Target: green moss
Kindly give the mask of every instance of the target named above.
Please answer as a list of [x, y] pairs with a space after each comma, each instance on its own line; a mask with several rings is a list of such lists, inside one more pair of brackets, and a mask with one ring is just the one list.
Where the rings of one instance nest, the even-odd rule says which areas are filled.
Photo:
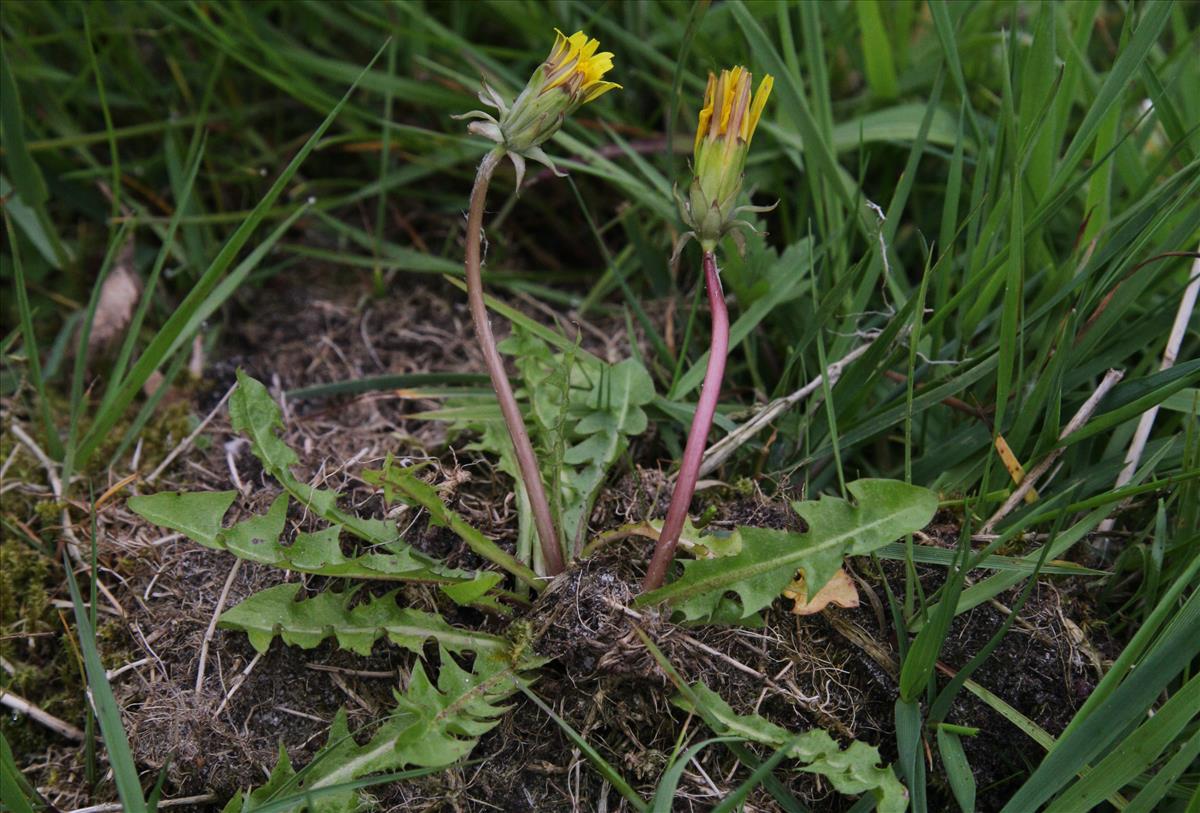
[[52, 629], [53, 616], [48, 591], [51, 569], [49, 560], [18, 540], [0, 541], [0, 629], [4, 633], [0, 639], [0, 655], [12, 661], [19, 638], [39, 635]]
[[[50, 598], [61, 581], [61, 570], [54, 562], [15, 538], [0, 539], [0, 653], [13, 668], [12, 675], [6, 670], [0, 673], [0, 686], [23, 697], [54, 716], [79, 725], [84, 715], [84, 690], [77, 663], [67, 642], [63, 640], [61, 622]], [[4, 733], [17, 755], [41, 752], [50, 744], [60, 744], [59, 739], [42, 727], [24, 718], [5, 716], [3, 723]]]
[[[0, 686], [28, 700], [50, 714], [82, 727], [86, 708], [84, 683], [72, 643], [66, 639], [59, 611], [51, 604], [52, 598], [65, 598], [65, 584], [60, 564], [42, 554], [14, 530], [19, 522], [32, 533], [50, 539], [46, 529], [59, 527], [64, 503], [15, 488], [4, 495], [3, 514], [7, 524], [0, 532], [0, 654], [13, 669], [0, 671]], [[158, 464], [196, 425], [190, 398], [163, 405], [142, 430], [140, 466], [144, 471]], [[18, 756], [44, 752], [49, 745], [62, 745], [59, 737], [25, 718], [3, 715], [0, 726]], [[5, 482], [24, 482], [48, 491], [45, 468], [8, 433], [0, 435], [0, 460], [6, 460], [16, 447], [17, 451], [6, 472]], [[128, 418], [114, 427], [80, 473], [98, 483], [105, 483], [108, 464], [136, 414], [131, 410]], [[118, 622], [101, 623], [96, 636], [106, 667], [114, 667], [131, 659], [127, 631]], [[69, 405], [61, 395], [49, 393], [53, 415], [69, 415]], [[25, 427], [44, 449], [48, 447], [38, 424]], [[91, 415], [80, 421], [79, 436], [88, 430]], [[89, 495], [76, 492], [70, 496], [86, 500]]]

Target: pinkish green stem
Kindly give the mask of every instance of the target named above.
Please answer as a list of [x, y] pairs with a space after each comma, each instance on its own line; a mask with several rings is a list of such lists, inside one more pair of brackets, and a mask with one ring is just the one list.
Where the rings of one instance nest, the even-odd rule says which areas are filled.
[[465, 266], [469, 303], [475, 329], [488, 372], [510, 435], [530, 503], [546, 569], [549, 575], [557, 575], [564, 570], [563, 556], [535, 454], [495, 342], [484, 298], [481, 274], [481, 251], [483, 214], [489, 182], [496, 166], [506, 153], [498, 147], [486, 155], [480, 164], [472, 191], [468, 213]]
[[673, 558], [696, 486], [703, 454], [717, 405], [727, 357], [729, 340], [729, 320], [714, 254], [710, 251], [704, 251], [703, 266], [712, 319], [712, 335], [708, 365], [678, 474], [675, 488], [665, 521], [642, 586], [643, 591], [655, 590], [662, 585]]

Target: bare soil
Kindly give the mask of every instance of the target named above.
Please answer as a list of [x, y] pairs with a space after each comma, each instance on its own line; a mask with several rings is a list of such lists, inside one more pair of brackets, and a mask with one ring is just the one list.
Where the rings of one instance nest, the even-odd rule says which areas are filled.
[[[542, 596], [526, 617], [542, 632], [538, 651], [553, 658], [535, 685], [536, 692], [648, 796], [678, 742], [707, 736], [701, 724], [671, 705], [672, 685], [636, 635], [635, 625], [650, 635], [688, 681], [703, 680], [741, 712], [757, 712], [792, 730], [821, 726], [845, 743], [853, 737], [879, 746], [885, 761], [896, 759], [892, 722], [898, 655], [881, 579], [900, 584], [900, 570], [859, 558], [848, 563], [862, 597], [862, 607], [800, 618], [782, 600], [767, 612], [763, 629], [684, 628], [653, 615], [627, 611], [648, 554], [644, 540], [624, 540], [576, 565]], [[326, 727], [339, 707], [347, 710], [351, 729], [368, 730], [389, 708], [391, 690], [406, 683], [415, 656], [381, 643], [367, 659], [339, 651], [329, 643], [307, 651], [275, 643], [260, 657], [241, 633], [216, 629], [208, 646], [203, 683], [195, 689], [203, 642], [216, 613], [261, 588], [299, 577], [197, 547], [140, 520], [117, 498], [99, 512], [101, 576], [124, 612], [104, 615], [110, 667], [124, 669], [113, 679], [135, 753], [148, 778], [167, 765], [167, 797], [211, 793], [217, 800], [265, 780], [282, 744], [300, 765], [323, 743]], [[404, 293], [374, 300], [362, 285], [315, 279], [271, 283], [232, 321], [224, 356], [209, 362], [204, 382], [187, 395], [199, 417], [214, 409], [240, 366], [276, 390], [387, 373], [480, 370], [461, 295], [443, 282], [407, 286]], [[515, 536], [516, 516], [507, 485], [486, 461], [436, 424], [407, 417], [434, 404], [382, 390], [342, 399], [290, 402], [286, 438], [302, 458], [297, 475], [342, 491], [353, 511], [380, 517], [389, 510], [358, 474], [390, 453], [426, 457], [455, 510], [504, 545]], [[601, 780], [557, 725], [521, 696], [503, 722], [483, 738], [469, 763], [427, 779], [376, 790], [384, 810], [524, 811], [627, 810], [629, 806]], [[1092, 628], [1089, 596], [1046, 578], [1036, 589], [1010, 634], [974, 678], [1052, 734], [1059, 733], [1098, 679], [1094, 649], [1076, 632]], [[260, 510], [278, 493], [220, 411], [205, 433], [208, 443], [181, 456], [151, 490], [239, 489], [236, 516]], [[996, 809], [1041, 750], [1013, 725], [964, 691], [950, 720], [981, 729], [964, 742], [980, 788], [980, 810]], [[636, 444], [630, 460], [596, 505], [591, 528], [597, 533], [665, 512], [669, 490], [658, 448], [649, 440]], [[699, 492], [694, 510], [715, 506], [715, 525], [799, 526], [786, 501], [798, 495], [719, 487]], [[705, 811], [746, 777], [728, 750], [710, 746], [683, 775], [674, 808], [681, 811]], [[39, 787], [64, 811], [87, 803], [79, 754], [66, 745], [23, 757]], [[1001, 624], [1012, 594], [957, 618], [940, 660], [949, 671], [963, 666]], [[466, 568], [479, 562], [456, 537], [406, 508], [392, 513], [416, 546]], [[779, 772], [796, 797], [817, 811], [841, 811], [852, 804], [811, 774]], [[629, 353], [623, 318], [582, 329], [584, 345], [614, 359]], [[413, 606], [441, 610], [460, 623], [501, 629], [498, 620], [444, 606], [428, 588], [406, 587], [402, 597]], [[946, 514], [929, 533], [949, 547], [958, 534], [955, 518]], [[777, 810], [777, 805], [760, 787], [746, 809]], [[920, 571], [927, 590], [936, 589], [942, 571]], [[296, 512], [288, 532], [304, 529], [310, 519]], [[931, 752], [930, 776], [941, 775]]]

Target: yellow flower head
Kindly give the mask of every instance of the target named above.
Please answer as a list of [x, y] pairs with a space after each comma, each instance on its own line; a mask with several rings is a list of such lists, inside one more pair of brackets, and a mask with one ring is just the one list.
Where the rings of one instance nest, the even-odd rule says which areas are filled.
[[[742, 183], [743, 171], [750, 144], [773, 85], [773, 77], [767, 75], [761, 81], [756, 92], [752, 94], [752, 74], [739, 65], [715, 75], [710, 72], [695, 137], [693, 166], [694, 178], [686, 201], [680, 201], [683, 217], [706, 250], [712, 250], [721, 237], [738, 225], [749, 226], [746, 222], [733, 219], [740, 210], [755, 210], [756, 207], [735, 207]], [[740, 240], [740, 234], [734, 230], [733, 235]]]
[[588, 38], [582, 30], [568, 37], [555, 28], [556, 41], [545, 63], [546, 81], [540, 92], [546, 93], [553, 89], [561, 87], [571, 95], [579, 98], [579, 104], [590, 102], [610, 90], [622, 87], [614, 82], [602, 81], [602, 77], [613, 67], [612, 52], [595, 53], [599, 47], [598, 40]]
[[494, 90], [486, 85], [478, 97], [482, 102], [499, 110], [498, 118], [482, 111], [472, 111], [458, 118], [480, 119], [469, 124], [469, 132], [487, 137], [503, 147], [518, 168], [518, 185], [524, 169], [524, 157], [532, 158], [555, 168], [539, 146], [556, 133], [568, 114], [620, 85], [602, 79], [613, 68], [612, 53], [598, 51], [600, 43], [580, 31], [568, 37], [555, 28], [556, 39], [548, 57], [534, 72], [526, 86], [511, 106]]
[[700, 112], [695, 142], [695, 150], [700, 151], [702, 139], [714, 140], [723, 137], [733, 142], [733, 135], [747, 146], [751, 141], [760, 117], [773, 86], [773, 77], [767, 74], [760, 83], [756, 93], [751, 101], [752, 75], [741, 66], [736, 66], [731, 70], [722, 70], [719, 78], [710, 72], [703, 107]]

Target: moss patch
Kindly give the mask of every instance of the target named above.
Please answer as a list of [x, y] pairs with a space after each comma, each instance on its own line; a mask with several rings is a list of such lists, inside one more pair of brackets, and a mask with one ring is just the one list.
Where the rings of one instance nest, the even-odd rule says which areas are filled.
[[[63, 637], [62, 619], [51, 601], [53, 592], [61, 582], [61, 567], [20, 540], [6, 536], [0, 543], [0, 654], [7, 664], [0, 675], [0, 686], [28, 700], [50, 714], [77, 725], [81, 724], [85, 708], [82, 680], [73, 651]], [[4, 715], [2, 728], [17, 757], [41, 751], [51, 744], [60, 744], [58, 737], [27, 718]]]

